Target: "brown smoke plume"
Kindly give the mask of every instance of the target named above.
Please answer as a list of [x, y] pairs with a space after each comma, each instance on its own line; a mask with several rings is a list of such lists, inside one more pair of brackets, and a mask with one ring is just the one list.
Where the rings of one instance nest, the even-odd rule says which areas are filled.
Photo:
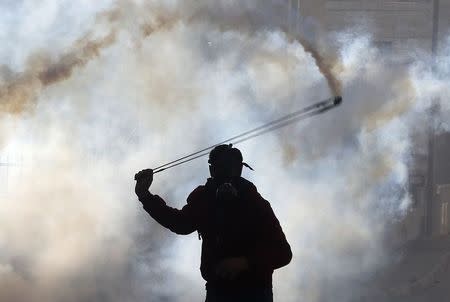
[[342, 84], [337, 75], [335, 71], [337, 62], [331, 58], [328, 58], [324, 56], [309, 42], [305, 39], [300, 37], [296, 37], [296, 39], [303, 47], [306, 52], [310, 53], [319, 69], [320, 73], [324, 76], [333, 95], [338, 96], [342, 96]]
[[[267, 20], [252, 8], [247, 8], [244, 4], [242, 10], [229, 12], [216, 7], [207, 3], [187, 1], [180, 10], [165, 10], [158, 6], [154, 7], [150, 4], [139, 7], [135, 7], [124, 1], [120, 1], [117, 11], [125, 15], [130, 11], [137, 10], [138, 14], [144, 11], [148, 11], [150, 16], [156, 11], [160, 12], [145, 21], [139, 26], [143, 36], [138, 38], [145, 38], [152, 34], [155, 30], [170, 29], [174, 24], [181, 23], [193, 25], [207, 22], [208, 26], [214, 26], [219, 30], [223, 32], [230, 30], [246, 34], [250, 36], [256, 33], [268, 30], [283, 32], [291, 42], [297, 42], [301, 44], [304, 50], [312, 56], [320, 72], [326, 80], [332, 94], [335, 95], [342, 95], [342, 84], [339, 78], [339, 63], [337, 58], [332, 56], [330, 51], [322, 51], [315, 45], [309, 41], [300, 33], [293, 33], [284, 22], [286, 8], [285, 4], [279, 4], [271, 3], [273, 11], [273, 15], [281, 17], [278, 21], [274, 20]], [[137, 41], [138, 46], [141, 41]]]
[[91, 60], [99, 56], [100, 50], [114, 43], [117, 34], [113, 31], [103, 38], [98, 40], [91, 40], [91, 34], [86, 35], [74, 43], [74, 45], [70, 51], [63, 55], [54, 62], [46, 55], [36, 55], [29, 60], [30, 62], [28, 69], [22, 73], [13, 77], [4, 84], [0, 86], [0, 112], [5, 112], [13, 114], [19, 114], [32, 107], [39, 93], [46, 87], [64, 80], [70, 77], [76, 68], [83, 67]]
[[[84, 66], [93, 59], [99, 56], [100, 50], [113, 44], [116, 38], [116, 30], [112, 30], [109, 34], [101, 39], [95, 41], [91, 37], [93, 33], [89, 33], [75, 42], [69, 51], [56, 60], [52, 60], [47, 54], [37, 54], [29, 59], [29, 67], [22, 73], [9, 77], [0, 87], [0, 112], [5, 112], [13, 114], [19, 114], [24, 111], [32, 108], [39, 94], [45, 87], [68, 79], [76, 69]], [[306, 52], [310, 53], [320, 71], [326, 79], [331, 91], [335, 95], [342, 95], [341, 84], [335, 72], [336, 61], [324, 56], [309, 42], [301, 36], [291, 34], [285, 26], [280, 25], [279, 28], [290, 40], [299, 42]], [[175, 12], [165, 15], [156, 15], [156, 19], [140, 24], [141, 37], [138, 39], [144, 39], [156, 31], [170, 28], [178, 22], [182, 21], [189, 23], [202, 21], [206, 12], [196, 11], [184, 17]], [[109, 25], [124, 17], [127, 6], [122, 5], [99, 15], [99, 20], [105, 19]], [[239, 26], [249, 29], [249, 24], [241, 24], [247, 21], [241, 21], [227, 26], [235, 29]], [[242, 17], [250, 22], [247, 11]], [[250, 30], [257, 31], [257, 27]], [[138, 46], [140, 41], [135, 41]], [[215, 25], [221, 26], [220, 22]]]
[[[273, 14], [279, 17], [280, 19], [271, 24], [271, 21], [267, 20], [268, 24], [264, 24], [265, 20], [255, 12], [245, 9], [238, 13], [232, 20], [232, 22], [220, 23], [220, 21], [212, 18], [209, 21], [214, 24], [217, 24], [222, 30], [231, 29], [241, 31], [247, 30], [248, 32], [253, 33], [266, 30], [278, 30], [285, 34], [288, 39], [292, 42], [296, 41], [301, 44], [304, 50], [312, 56], [320, 72], [325, 78], [332, 94], [337, 96], [342, 94], [342, 84], [339, 78], [340, 66], [337, 57], [330, 55], [333, 51], [322, 51], [315, 45], [306, 39], [302, 33], [295, 32], [294, 33], [284, 21], [286, 10], [285, 4], [278, 3], [278, 4], [271, 3], [273, 12]], [[198, 16], [204, 18], [206, 16]]]
[[[5, 83], [0, 83], [0, 113], [20, 114], [28, 109], [32, 109], [39, 94], [44, 88], [53, 84], [69, 79], [75, 70], [84, 66], [89, 62], [99, 56], [101, 50], [111, 45], [116, 41], [117, 29], [111, 29], [110, 33], [101, 39], [92, 39], [93, 31], [74, 42], [69, 51], [55, 60], [50, 58], [47, 54], [38, 53], [30, 57], [28, 61], [28, 68], [22, 73], [7, 77]], [[156, 31], [160, 30], [169, 29], [180, 20], [180, 16], [166, 16], [160, 15], [154, 20], [143, 22], [139, 25], [140, 35], [138, 39], [142, 40], [146, 38]], [[106, 21], [107, 26], [112, 26], [116, 22], [125, 17], [123, 10], [116, 8], [99, 14], [97, 22]], [[139, 46], [141, 41], [137, 40], [135, 45]]]
[[[67, 52], [62, 54], [59, 58], [53, 59], [47, 53], [41, 52], [37, 52], [29, 57], [26, 70], [20, 73], [5, 77], [7, 79], [2, 83], [0, 83], [0, 112], [4, 112], [14, 114], [19, 114], [28, 109], [32, 108], [40, 92], [46, 87], [70, 78], [75, 70], [84, 66], [89, 62], [99, 56], [101, 50], [113, 44], [116, 39], [116, 30], [112, 29], [107, 35], [99, 39], [94, 38], [94, 30], [92, 30], [74, 42]], [[97, 15], [95, 24], [99, 25], [105, 22], [109, 25], [118, 19], [120, 14], [116, 8]]]

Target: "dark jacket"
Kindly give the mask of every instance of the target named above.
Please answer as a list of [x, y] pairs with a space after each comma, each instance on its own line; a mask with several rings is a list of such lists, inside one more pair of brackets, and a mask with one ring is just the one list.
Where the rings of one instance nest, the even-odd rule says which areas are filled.
[[[139, 197], [146, 211], [158, 222], [165, 227], [178, 234], [189, 234], [197, 230], [202, 239], [201, 272], [202, 276], [207, 282], [207, 288], [239, 289], [244, 288], [272, 288], [272, 271], [288, 264], [292, 257], [292, 252], [280, 225], [268, 201], [261, 197], [254, 185], [244, 178], [239, 178], [231, 182], [238, 192], [237, 197], [231, 201], [223, 202], [216, 198], [217, 185], [213, 179], [208, 179], [206, 184], [198, 187], [187, 197], [187, 204], [180, 210], [167, 206], [164, 200], [159, 196], [150, 194]], [[218, 262], [224, 258], [245, 256], [250, 264], [250, 269], [232, 281], [228, 281], [218, 278], [214, 272]]]

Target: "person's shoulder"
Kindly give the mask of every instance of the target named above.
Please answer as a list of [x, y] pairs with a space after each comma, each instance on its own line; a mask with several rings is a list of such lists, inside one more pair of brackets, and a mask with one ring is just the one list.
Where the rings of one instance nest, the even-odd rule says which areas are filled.
[[255, 185], [249, 180], [243, 177], [239, 177], [238, 180], [240, 184], [252, 187], [255, 187]]
[[190, 194], [191, 195], [195, 195], [204, 194], [206, 190], [206, 189], [205, 185], [200, 185], [196, 187]]
[[205, 185], [199, 185], [190, 193], [187, 199], [187, 203], [196, 203], [201, 201], [204, 197], [206, 193], [206, 189]]
[[240, 193], [241, 193], [243, 197], [253, 202], [254, 203], [259, 203], [264, 200], [258, 191], [256, 185], [254, 184], [250, 181], [242, 177], [239, 180], [238, 189]]
[[238, 183], [239, 189], [248, 193], [257, 193], [257, 187], [250, 181], [242, 177], [241, 176], [238, 180]]
[[240, 179], [240, 186], [245, 189], [243, 191], [243, 196], [253, 204], [260, 208], [265, 208], [270, 207], [270, 202], [263, 197], [258, 191], [256, 185], [254, 184], [250, 181], [242, 177]]

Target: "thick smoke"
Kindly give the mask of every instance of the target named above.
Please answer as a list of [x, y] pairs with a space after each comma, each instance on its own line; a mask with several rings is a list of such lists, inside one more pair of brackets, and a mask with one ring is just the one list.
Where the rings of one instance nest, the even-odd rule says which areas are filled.
[[[430, 67], [432, 60], [427, 54], [420, 55], [409, 65], [396, 64], [396, 58], [383, 56], [372, 46], [369, 33], [340, 33], [331, 39], [335, 53], [305, 33], [292, 30], [287, 21], [288, 10], [282, 1], [160, 1], [100, 1], [84, 5], [62, 0], [45, 2], [39, 7], [27, 1], [2, 4], [0, 12], [0, 28], [10, 36], [0, 36], [0, 41], [9, 50], [0, 52], [0, 108], [2, 112], [3, 154], [15, 154], [16, 166], [9, 167], [7, 190], [0, 201], [0, 301], [202, 301], [204, 293], [199, 271], [199, 243], [195, 234], [181, 238], [171, 234], [147, 217], [133, 193], [133, 174], [140, 169], [160, 164], [326, 97], [342, 92], [345, 102], [339, 109], [305, 122], [240, 145], [245, 158], [257, 171], [245, 174], [271, 203], [283, 226], [294, 251], [293, 263], [275, 274], [275, 296], [278, 301], [354, 301], [365, 293], [365, 281], [388, 260], [386, 233], [390, 225], [402, 218], [409, 205], [407, 190], [408, 163], [412, 146], [410, 129], [425, 119], [433, 102], [440, 102], [442, 116], [448, 113], [450, 46], [439, 56], [437, 68]], [[208, 176], [205, 161], [200, 160], [158, 175], [152, 188], [174, 206], [180, 207], [188, 193]], [[38, 31], [30, 30], [31, 24], [37, 24]]]

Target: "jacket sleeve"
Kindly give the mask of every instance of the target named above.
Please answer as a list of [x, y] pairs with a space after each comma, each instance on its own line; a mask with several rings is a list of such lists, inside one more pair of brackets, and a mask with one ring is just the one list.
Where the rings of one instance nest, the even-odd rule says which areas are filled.
[[275, 215], [268, 201], [263, 198], [256, 191], [256, 195], [254, 199], [257, 204], [257, 209], [255, 215], [255, 219], [257, 226], [256, 243], [248, 256], [248, 260], [251, 268], [256, 271], [268, 271], [280, 268], [288, 264], [292, 258], [292, 251], [278, 220]]
[[139, 199], [142, 203], [145, 211], [160, 224], [175, 233], [184, 235], [192, 233], [197, 229], [195, 205], [196, 198], [198, 198], [198, 189], [196, 189], [188, 196], [187, 203], [181, 210], [175, 208], [169, 207], [166, 203], [160, 196], [149, 193], [143, 196], [140, 196]]

